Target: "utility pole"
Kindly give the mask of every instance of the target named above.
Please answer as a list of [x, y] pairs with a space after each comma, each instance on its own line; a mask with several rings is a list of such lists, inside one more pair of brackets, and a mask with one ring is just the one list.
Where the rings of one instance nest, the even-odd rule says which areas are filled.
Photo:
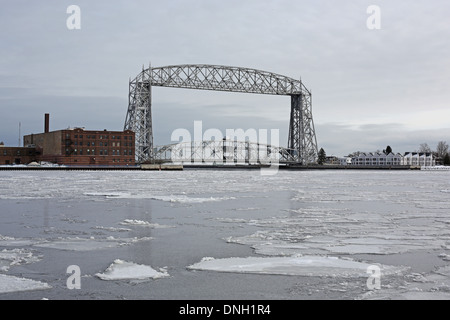
[[19, 122], [19, 132], [18, 143], [18, 147], [21, 147], [21, 122]]

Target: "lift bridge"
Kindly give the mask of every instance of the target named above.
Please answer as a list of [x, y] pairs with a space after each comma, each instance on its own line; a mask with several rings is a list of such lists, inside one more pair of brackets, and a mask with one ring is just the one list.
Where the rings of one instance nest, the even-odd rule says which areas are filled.
[[[305, 87], [301, 81], [277, 74], [254, 69], [212, 65], [174, 65], [172, 66], [143, 68], [142, 72], [135, 78], [129, 81], [129, 101], [124, 130], [131, 130], [135, 132], [135, 153], [137, 163], [170, 161], [175, 162], [218, 162], [222, 161], [238, 163], [266, 163], [270, 162], [291, 163], [306, 165], [317, 162], [318, 153], [317, 143], [312, 114], [312, 96], [310, 91]], [[164, 87], [260, 94], [290, 96], [291, 104], [288, 143], [287, 148], [248, 141], [219, 140], [183, 142], [157, 147], [153, 145], [152, 116], [152, 86], [157, 87]]]

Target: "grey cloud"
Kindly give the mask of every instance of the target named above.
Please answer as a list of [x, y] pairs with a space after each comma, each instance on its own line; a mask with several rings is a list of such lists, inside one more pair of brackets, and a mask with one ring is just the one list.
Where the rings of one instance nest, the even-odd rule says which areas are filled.
[[[396, 140], [405, 148], [428, 140], [431, 146], [439, 134], [431, 125], [426, 131], [412, 132], [404, 126], [401, 114], [418, 112], [432, 108], [447, 109], [450, 93], [447, 89], [450, 61], [447, 54], [450, 50], [450, 22], [447, 16], [450, 6], [447, 0], [377, 1], [382, 11], [382, 30], [372, 32], [366, 28], [367, 8], [373, 1], [328, 0], [308, 1], [281, 0], [277, 1], [138, 1], [77, 1], [82, 13], [81, 31], [68, 31], [65, 24], [67, 6], [74, 4], [68, 0], [58, 2], [46, 0], [35, 2], [17, 0], [5, 2], [0, 13], [0, 88], [0, 106], [3, 116], [0, 121], [0, 138], [15, 144], [19, 120], [28, 131], [40, 130], [42, 114], [50, 110], [55, 126], [80, 125], [95, 128], [122, 128], [126, 111], [129, 78], [139, 74], [143, 64], [156, 66], [193, 63], [220, 64], [256, 68], [302, 79], [313, 92], [313, 110], [319, 144], [339, 154], [365, 148], [383, 148], [386, 140]], [[155, 93], [154, 109], [155, 140], [161, 139], [171, 132], [168, 128], [190, 126], [193, 120], [204, 119], [206, 125], [221, 128], [251, 127], [280, 128], [287, 135], [289, 102], [268, 99], [251, 101], [246, 95], [233, 97], [218, 95], [208, 99], [181, 90], [176, 93]], [[362, 127], [356, 132], [353, 127], [337, 126], [336, 122], [348, 124], [373, 122], [380, 113], [397, 127]]]

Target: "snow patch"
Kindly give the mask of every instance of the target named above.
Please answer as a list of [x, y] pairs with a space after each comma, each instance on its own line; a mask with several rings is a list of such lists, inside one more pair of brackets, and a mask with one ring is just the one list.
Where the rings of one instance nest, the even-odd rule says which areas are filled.
[[153, 228], [171, 228], [174, 226], [165, 225], [161, 225], [157, 223], [149, 223], [151, 222], [141, 220], [125, 219], [124, 221], [119, 224], [124, 225], [131, 225], [148, 227]]
[[198, 203], [213, 202], [217, 202], [227, 200], [232, 200], [237, 198], [233, 197], [218, 197], [198, 198], [185, 196], [183, 195], [179, 196], [175, 196], [171, 195], [173, 196], [154, 196], [150, 197], [151, 199], [158, 200], [175, 203]]
[[6, 293], [22, 291], [40, 290], [49, 289], [52, 287], [46, 283], [29, 279], [17, 277], [9, 275], [0, 274], [0, 293]]
[[0, 235], [0, 246], [8, 247], [27, 246], [32, 245], [43, 240], [39, 239], [31, 239], [17, 238], [5, 236]]
[[161, 268], [160, 271], [157, 271], [150, 266], [145, 265], [137, 264], [133, 262], [129, 262], [117, 259], [102, 273], [94, 274], [99, 278], [103, 280], [137, 280], [156, 279], [166, 277], [170, 276], [165, 269]]
[[[198, 263], [188, 266], [188, 269], [195, 270], [205, 270], [221, 272], [249, 273], [306, 276], [335, 277], [368, 277], [367, 269], [371, 264], [359, 262], [353, 260], [334, 257], [310, 256], [293, 256], [289, 257], [258, 257], [236, 258], [213, 259], [209, 258], [204, 258]], [[393, 274], [401, 272], [406, 269], [402, 267], [387, 266], [380, 266], [383, 275]]]
[[207, 197], [203, 198], [189, 197], [185, 195], [172, 195], [168, 196], [164, 195], [157, 195], [139, 194], [135, 194], [120, 192], [87, 192], [83, 194], [86, 196], [103, 197], [110, 199], [150, 199], [163, 201], [167, 202], [178, 203], [195, 203], [214, 202], [226, 200], [231, 200], [236, 199], [233, 197]]
[[5, 249], [0, 252], [0, 271], [7, 272], [11, 266], [27, 264], [36, 262], [41, 260], [39, 258], [33, 255], [30, 251], [23, 249], [15, 249], [9, 250]]
[[109, 231], [116, 232], [127, 232], [132, 230], [133, 229], [125, 228], [110, 227], [98, 226], [94, 226], [96, 227], [91, 227], [92, 229], [96, 229]]
[[117, 239], [111, 236], [104, 239], [99, 239], [91, 238], [87, 239], [83, 238], [67, 238], [59, 240], [43, 243], [36, 244], [33, 246], [39, 247], [57, 249], [61, 250], [76, 251], [88, 251], [104, 249], [118, 247], [132, 244], [140, 241], [144, 241], [151, 240], [151, 237], [133, 238], [121, 238]]
[[450, 261], [450, 255], [449, 255], [445, 253], [442, 253], [437, 256], [446, 261]]

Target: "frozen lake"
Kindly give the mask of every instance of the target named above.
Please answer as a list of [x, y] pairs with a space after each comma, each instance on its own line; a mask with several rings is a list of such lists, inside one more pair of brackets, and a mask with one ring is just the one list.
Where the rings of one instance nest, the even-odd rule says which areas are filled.
[[[450, 172], [416, 171], [281, 171], [272, 176], [262, 176], [258, 170], [189, 170], [180, 171], [32, 171], [0, 172], [0, 299], [287, 299], [450, 299]], [[76, 266], [80, 269], [79, 289], [69, 289], [66, 281], [78, 275], [66, 272], [69, 266]], [[380, 270], [375, 281], [371, 272], [375, 265]], [[368, 285], [372, 280], [380, 284], [376, 290]]]

